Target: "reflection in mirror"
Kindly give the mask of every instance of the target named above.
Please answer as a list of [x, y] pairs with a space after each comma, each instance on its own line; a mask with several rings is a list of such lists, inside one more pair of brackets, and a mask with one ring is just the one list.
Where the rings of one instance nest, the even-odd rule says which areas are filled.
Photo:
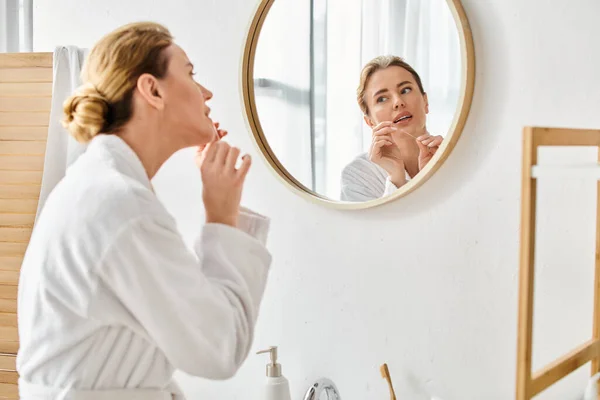
[[458, 29], [447, 0], [314, 0], [299, 2], [295, 0], [277, 0], [272, 3], [260, 31], [253, 66], [253, 76], [256, 111], [264, 139], [281, 167], [308, 190], [333, 200], [360, 202], [377, 199], [386, 196], [416, 177], [447, 136], [459, 110], [463, 75], [462, 57]]

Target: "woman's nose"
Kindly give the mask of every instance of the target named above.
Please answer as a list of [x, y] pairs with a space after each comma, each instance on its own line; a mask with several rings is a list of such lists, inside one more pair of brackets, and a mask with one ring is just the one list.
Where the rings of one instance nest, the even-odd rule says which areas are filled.
[[200, 84], [198, 82], [197, 85], [198, 87], [202, 93], [205, 100], [208, 100], [212, 98], [213, 97], [213, 93], [209, 90]]
[[394, 103], [394, 109], [397, 109], [405, 107], [405, 104], [401, 97], [396, 97]]

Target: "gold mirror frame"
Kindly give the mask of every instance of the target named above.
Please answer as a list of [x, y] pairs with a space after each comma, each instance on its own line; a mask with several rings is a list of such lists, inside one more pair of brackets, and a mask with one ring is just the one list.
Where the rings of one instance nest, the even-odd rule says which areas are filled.
[[249, 28], [243, 53], [241, 76], [242, 93], [245, 116], [256, 145], [278, 178], [295, 193], [310, 201], [339, 209], [354, 210], [365, 209], [381, 205], [403, 197], [412, 192], [426, 182], [441, 166], [448, 157], [458, 140], [466, 122], [470, 109], [474, 90], [475, 72], [475, 59], [473, 39], [471, 29], [463, 7], [460, 0], [446, 0], [449, 6], [457, 26], [459, 33], [462, 66], [461, 77], [461, 93], [458, 103], [458, 107], [449, 132], [436, 154], [416, 178], [411, 180], [391, 195], [377, 199], [364, 202], [344, 202], [331, 199], [314, 192], [306, 187], [292, 176], [277, 158], [267, 141], [260, 123], [256, 107], [254, 91], [254, 63], [256, 50], [261, 29], [271, 7], [275, 0], [260, 0]]

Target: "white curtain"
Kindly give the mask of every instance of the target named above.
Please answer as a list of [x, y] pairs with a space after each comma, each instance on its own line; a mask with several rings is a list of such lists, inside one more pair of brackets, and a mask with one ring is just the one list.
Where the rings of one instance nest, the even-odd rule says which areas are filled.
[[406, 22], [404, 36], [403, 56], [407, 59], [420, 75], [428, 95], [430, 106], [430, 114], [428, 118], [428, 128], [432, 134], [445, 136], [452, 122], [457, 105], [460, 92], [461, 60], [460, 45], [457, 27], [446, 0], [406, 0]]
[[0, 53], [31, 52], [33, 45], [33, 15], [32, 6], [33, 0], [0, 0]]
[[[356, 88], [358, 84], [364, 50], [363, 37], [370, 34], [378, 35], [379, 31], [375, 22], [370, 29], [364, 29], [364, 24], [369, 16], [363, 13], [362, 0], [327, 0], [327, 38], [326, 69], [327, 80], [326, 87], [320, 90], [326, 94], [326, 127], [325, 140], [321, 143], [325, 146], [323, 168], [316, 174], [324, 174], [326, 178], [324, 187], [320, 188], [322, 194], [335, 199], [339, 199], [341, 174], [344, 167], [363, 151], [361, 134], [364, 122], [356, 100]], [[379, 1], [363, 0], [375, 5]]]

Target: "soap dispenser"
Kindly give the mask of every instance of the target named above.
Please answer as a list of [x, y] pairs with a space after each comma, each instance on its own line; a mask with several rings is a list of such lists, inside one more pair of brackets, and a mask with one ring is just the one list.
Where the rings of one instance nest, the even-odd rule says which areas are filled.
[[261, 400], [291, 400], [291, 398], [288, 380], [282, 375], [282, 371], [281, 364], [277, 363], [277, 347], [273, 346], [268, 349], [257, 352], [259, 354], [270, 353], [270, 362], [266, 367], [266, 376], [267, 376], [264, 388], [262, 394]]

